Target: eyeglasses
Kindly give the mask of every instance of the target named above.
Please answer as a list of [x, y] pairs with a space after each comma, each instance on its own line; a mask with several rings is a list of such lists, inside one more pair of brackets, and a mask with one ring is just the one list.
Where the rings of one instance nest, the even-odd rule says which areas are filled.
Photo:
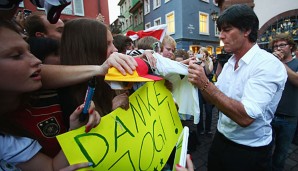
[[283, 48], [289, 44], [280, 44], [279, 45], [275, 45], [274, 44], [273, 49]]

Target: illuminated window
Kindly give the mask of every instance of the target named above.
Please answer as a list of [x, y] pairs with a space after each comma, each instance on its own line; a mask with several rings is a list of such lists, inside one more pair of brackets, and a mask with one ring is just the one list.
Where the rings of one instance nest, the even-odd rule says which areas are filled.
[[166, 15], [167, 32], [167, 34], [172, 35], [170, 34], [175, 34], [175, 16], [174, 12], [174, 11], [167, 14]]
[[207, 50], [210, 55], [213, 53], [213, 47], [211, 46], [206, 46]]
[[209, 35], [209, 14], [201, 12], [199, 12], [199, 22], [200, 34]]

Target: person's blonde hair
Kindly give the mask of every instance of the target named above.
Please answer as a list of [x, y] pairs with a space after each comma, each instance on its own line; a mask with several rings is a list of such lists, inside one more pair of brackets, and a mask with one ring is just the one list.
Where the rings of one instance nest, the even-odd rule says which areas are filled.
[[161, 43], [160, 42], [157, 38], [151, 36], [147, 36], [145, 37], [144, 37], [138, 40], [137, 43], [137, 48], [140, 49], [144, 49], [144, 50], [148, 49], [152, 49], [152, 47], [153, 43], [157, 42]]
[[171, 36], [167, 35], [165, 35], [162, 42], [161, 47], [161, 51], [163, 51], [164, 45], [167, 44], [176, 48], [176, 42]]
[[200, 48], [200, 52], [203, 52], [206, 56], [205, 62], [209, 65], [210, 61], [209, 60], [209, 55], [210, 55], [207, 49], [208, 48], [202, 47]]

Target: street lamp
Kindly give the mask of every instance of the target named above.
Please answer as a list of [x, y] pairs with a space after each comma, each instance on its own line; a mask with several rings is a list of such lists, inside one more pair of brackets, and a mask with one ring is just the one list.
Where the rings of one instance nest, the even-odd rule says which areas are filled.
[[211, 13], [211, 17], [213, 21], [216, 21], [218, 18], [218, 12], [215, 11], [215, 10]]
[[122, 14], [118, 16], [118, 19], [120, 23], [120, 25], [123, 25], [124, 24], [125, 16], [123, 16]]

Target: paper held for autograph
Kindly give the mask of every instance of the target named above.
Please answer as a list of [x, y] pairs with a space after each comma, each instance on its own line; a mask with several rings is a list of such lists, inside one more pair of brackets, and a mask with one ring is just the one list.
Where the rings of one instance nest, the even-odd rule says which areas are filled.
[[100, 123], [97, 127], [92, 129], [89, 133], [85, 133], [84, 127], [66, 133], [61, 135], [57, 136], [59, 142], [70, 164], [74, 164], [84, 162], [92, 162], [94, 166], [82, 170], [133, 170], [161, 170], [166, 163], [172, 151], [175, 146], [183, 128], [171, 93], [164, 85], [164, 80], [155, 82], [149, 82], [144, 85], [129, 97], [130, 107], [127, 111], [119, 108], [102, 118]]

